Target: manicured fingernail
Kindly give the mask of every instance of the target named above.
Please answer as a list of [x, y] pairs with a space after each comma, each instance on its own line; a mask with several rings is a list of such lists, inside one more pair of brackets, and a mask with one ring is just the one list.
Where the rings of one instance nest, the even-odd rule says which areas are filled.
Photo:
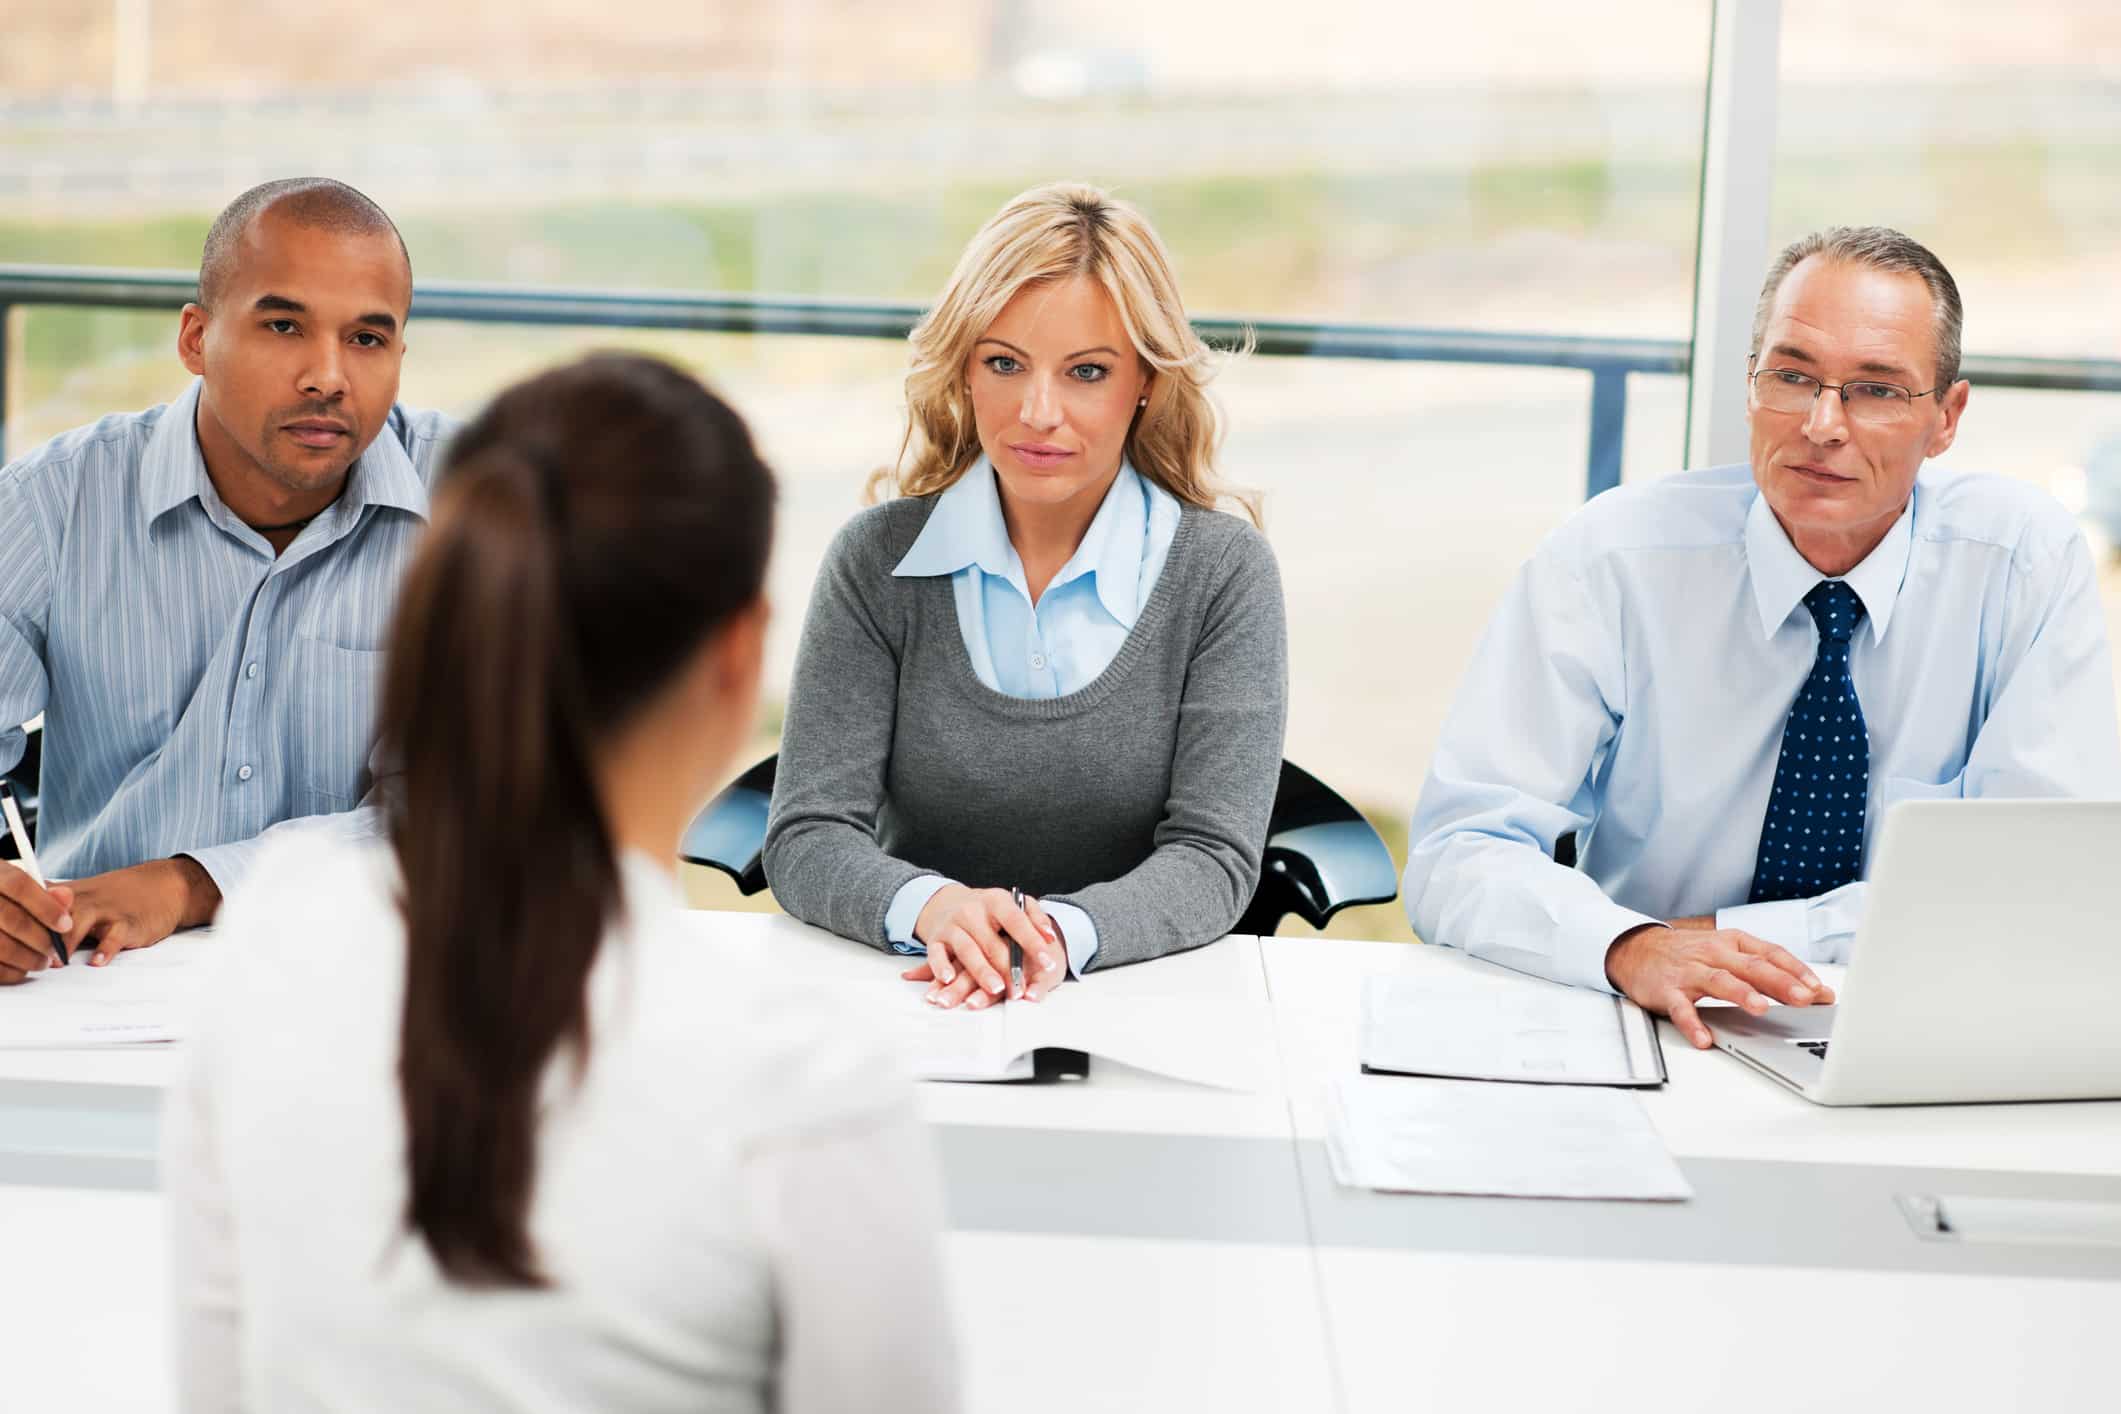
[[988, 984], [987, 990], [989, 993], [999, 996], [1003, 991], [1003, 984], [998, 980]]
[[1793, 992], [1800, 1002], [1809, 1002], [1812, 995], [1812, 988], [1800, 983], [1793, 986]]
[[1807, 972], [1804, 976], [1804, 981], [1807, 986], [1815, 990], [1821, 988], [1822, 984], [1817, 977]]
[[931, 989], [926, 995], [925, 999], [931, 1004], [935, 1003], [938, 999], [940, 995], [940, 989]]
[[990, 999], [987, 993], [976, 993], [969, 999], [968, 1006], [974, 1009], [981, 1009], [988, 1005]]
[[75, 924], [70, 913], [62, 915], [54, 926], [54, 930], [61, 933], [70, 932]]

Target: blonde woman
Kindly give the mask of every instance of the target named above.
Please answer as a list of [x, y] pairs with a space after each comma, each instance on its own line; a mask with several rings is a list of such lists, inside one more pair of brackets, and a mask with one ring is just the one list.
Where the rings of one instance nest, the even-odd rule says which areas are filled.
[[767, 878], [787, 910], [823, 928], [925, 960], [908, 972], [940, 1007], [1038, 999], [1072, 975], [1204, 945], [1236, 922], [1255, 888], [1279, 768], [1286, 711], [1286, 636], [1279, 573], [1264, 539], [1247, 519], [1217, 510], [1226, 493], [1212, 470], [1218, 420], [1204, 390], [1210, 355], [1188, 324], [1163, 245], [1138, 211], [1088, 186], [1055, 184], [1015, 197], [976, 235], [911, 343], [907, 433], [898, 464], [880, 477], [900, 494], [856, 515], [827, 552], [808, 609], [790, 701], [765, 853]]

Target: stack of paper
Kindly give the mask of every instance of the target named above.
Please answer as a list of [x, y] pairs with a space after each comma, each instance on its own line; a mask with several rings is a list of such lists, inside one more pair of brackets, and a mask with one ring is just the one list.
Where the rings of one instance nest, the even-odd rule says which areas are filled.
[[189, 1015], [189, 996], [201, 970], [199, 965], [214, 945], [203, 930], [123, 953], [101, 968], [88, 965], [89, 949], [65, 967], [48, 968], [16, 986], [0, 988], [0, 1048], [95, 1047], [178, 1040]]
[[1362, 1076], [1341, 1079], [1331, 1098], [1327, 1145], [1335, 1176], [1344, 1185], [1385, 1191], [1560, 1198], [1677, 1200], [1692, 1197], [1691, 1190], [1635, 1096], [1618, 1090]]

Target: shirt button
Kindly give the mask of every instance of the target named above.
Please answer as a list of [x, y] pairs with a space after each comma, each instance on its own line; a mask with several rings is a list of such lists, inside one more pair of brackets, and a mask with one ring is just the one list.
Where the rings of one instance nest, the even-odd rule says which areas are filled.
[[238, 780], [246, 782], [251, 779], [254, 773], [253, 769], [250, 765], [246, 764], [239, 768], [237, 774]]
[[1046, 666], [1046, 657], [1042, 654], [1034, 653], [1030, 658], [1030, 665], [1033, 670], [1043, 670]]
[[255, 679], [259, 672], [259, 663], [253, 662], [246, 667], [245, 676], [251, 679]]

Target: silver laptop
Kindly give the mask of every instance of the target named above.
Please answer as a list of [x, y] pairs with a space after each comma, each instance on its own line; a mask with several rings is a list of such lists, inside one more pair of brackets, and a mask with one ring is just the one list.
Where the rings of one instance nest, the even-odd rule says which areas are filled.
[[2084, 801], [1909, 801], [1889, 810], [1850, 964], [1835, 1007], [1776, 1007], [1757, 1019], [1731, 1006], [1702, 1010], [1719, 1047], [1818, 1104], [1847, 1105], [2121, 1098], [2121, 803]]

